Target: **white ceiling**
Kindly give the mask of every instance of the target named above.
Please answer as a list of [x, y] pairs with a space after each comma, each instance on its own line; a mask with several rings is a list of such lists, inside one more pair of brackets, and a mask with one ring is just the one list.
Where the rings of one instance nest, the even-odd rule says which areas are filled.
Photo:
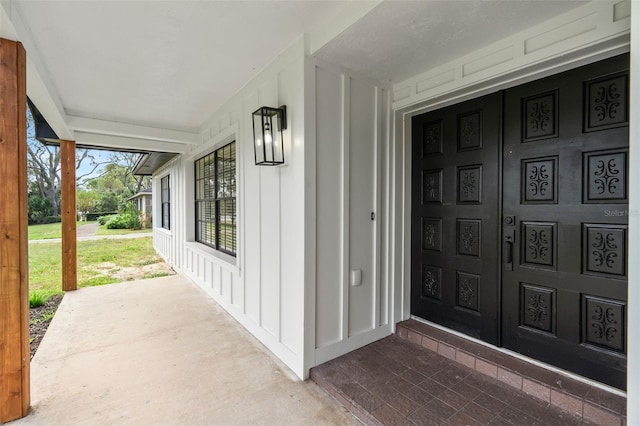
[[72, 115], [186, 131], [196, 130], [202, 123], [274, 57], [316, 24], [346, 5], [340, 1], [282, 1], [276, 2], [254, 1], [29, 1], [16, 3], [50, 76], [59, 94], [66, 113]]
[[[66, 114], [116, 122], [193, 132], [279, 53], [305, 33], [346, 19], [354, 4], [342, 1], [90, 1], [49, 0], [15, 2], [49, 77], [58, 94]], [[386, 0], [315, 53], [319, 58], [370, 76], [376, 79], [397, 82], [580, 5], [585, 2], [569, 1], [424, 0], [420, 1]]]
[[317, 58], [334, 63], [381, 81], [396, 83], [474, 51], [479, 48], [521, 31], [588, 2], [571, 0], [425, 0], [419, 1], [387, 0], [316, 52]]

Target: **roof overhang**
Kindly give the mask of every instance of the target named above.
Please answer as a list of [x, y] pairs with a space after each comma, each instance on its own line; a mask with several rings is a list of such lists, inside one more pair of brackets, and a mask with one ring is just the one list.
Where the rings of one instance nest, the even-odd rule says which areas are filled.
[[136, 175], [145, 176], [151, 176], [157, 170], [164, 165], [169, 161], [174, 158], [177, 154], [173, 153], [155, 152], [149, 152], [151, 153], [146, 153], [140, 156], [133, 169], [133, 173]]

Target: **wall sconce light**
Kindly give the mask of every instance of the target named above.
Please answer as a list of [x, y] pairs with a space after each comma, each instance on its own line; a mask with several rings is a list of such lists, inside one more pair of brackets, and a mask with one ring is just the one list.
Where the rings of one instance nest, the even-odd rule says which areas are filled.
[[253, 118], [254, 145], [255, 161], [255, 165], [273, 165], [284, 164], [283, 131], [287, 128], [286, 111], [286, 105], [279, 108], [273, 108], [264, 106], [258, 109], [252, 114]]

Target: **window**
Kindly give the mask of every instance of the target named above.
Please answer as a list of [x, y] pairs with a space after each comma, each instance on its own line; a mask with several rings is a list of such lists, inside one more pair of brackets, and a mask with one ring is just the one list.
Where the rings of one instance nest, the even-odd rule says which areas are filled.
[[232, 142], [195, 161], [195, 185], [196, 241], [228, 254], [235, 256], [237, 244], [236, 219], [236, 155], [235, 142]]
[[161, 179], [161, 227], [169, 230], [171, 229], [170, 224], [170, 187], [169, 174]]

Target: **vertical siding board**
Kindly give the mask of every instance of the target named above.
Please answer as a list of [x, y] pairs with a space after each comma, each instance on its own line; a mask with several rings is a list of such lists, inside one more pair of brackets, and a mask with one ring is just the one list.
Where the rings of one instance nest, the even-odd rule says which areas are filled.
[[[316, 165], [316, 285], [315, 297], [316, 311], [316, 326], [315, 347], [319, 347], [340, 341], [344, 333], [342, 329], [344, 308], [342, 304], [344, 284], [342, 261], [344, 246], [342, 226], [343, 218], [342, 204], [344, 187], [342, 166], [344, 133], [343, 126], [343, 87], [342, 76], [314, 65], [317, 77], [314, 83], [316, 95], [316, 104], [315, 119], [320, 124], [315, 129], [317, 154], [315, 159]], [[324, 312], [332, 312], [332, 315], [325, 315]]]
[[[245, 136], [240, 143], [243, 147], [244, 156], [240, 158], [244, 170], [239, 182], [243, 189], [243, 219], [242, 226], [244, 230], [243, 239], [239, 241], [244, 255], [242, 260], [243, 264], [243, 276], [245, 284], [245, 299], [247, 315], [256, 323], [261, 325], [261, 289], [262, 285], [261, 256], [261, 232], [260, 193], [260, 168], [255, 166], [255, 162], [252, 141], [253, 134], [251, 121], [246, 119], [242, 128]], [[252, 113], [259, 107], [258, 96], [257, 92], [252, 92], [243, 102], [244, 107], [243, 117], [250, 118]]]
[[[314, 326], [310, 324], [305, 327], [304, 319], [305, 309], [305, 261], [304, 257], [306, 241], [305, 206], [307, 195], [305, 191], [305, 179], [293, 178], [305, 174], [305, 152], [294, 148], [304, 143], [305, 151], [310, 148], [307, 140], [292, 137], [300, 129], [305, 130], [304, 111], [304, 93], [296, 88], [304, 86], [304, 62], [298, 66], [285, 69], [278, 74], [278, 105], [287, 105], [287, 122], [288, 128], [284, 135], [285, 164], [279, 167], [279, 238], [280, 324], [280, 340], [292, 353], [303, 353], [303, 334]], [[298, 249], [303, 260], [295, 262], [286, 254]], [[303, 203], [301, 197], [297, 194], [305, 194]], [[295, 322], [287, 319], [297, 318]]]
[[[316, 213], [316, 341], [315, 364], [321, 363], [390, 334], [388, 277], [390, 273], [386, 257], [391, 252], [382, 245], [389, 241], [391, 204], [389, 200], [391, 172], [389, 138], [390, 90], [316, 60], [315, 113], [316, 121]], [[322, 270], [331, 264], [331, 256], [336, 250], [332, 247], [338, 247], [339, 289], [342, 297], [339, 310], [334, 309], [335, 301], [325, 301], [336, 280]], [[341, 112], [339, 149], [332, 148], [328, 129], [337, 127], [330, 118], [337, 110]], [[341, 97], [332, 99], [328, 82], [331, 75], [341, 84]], [[350, 274], [353, 269], [361, 269], [363, 283], [358, 286], [351, 286]], [[329, 327], [339, 311], [340, 335], [334, 340]], [[322, 216], [328, 208], [322, 206], [328, 203], [335, 200], [333, 213], [340, 219], [332, 221]], [[339, 240], [336, 246], [325, 243], [335, 228], [339, 228]], [[330, 174], [339, 175], [339, 180], [334, 185]], [[369, 216], [375, 212], [375, 221]], [[333, 198], [327, 195], [333, 193]]]
[[382, 184], [381, 189], [382, 209], [381, 213], [383, 218], [380, 244], [382, 252], [381, 253], [381, 290], [380, 309], [381, 313], [378, 325], [382, 326], [389, 323], [389, 289], [392, 282], [390, 274], [390, 260], [391, 246], [390, 228], [391, 214], [390, 210], [391, 198], [391, 178], [390, 171], [391, 161], [389, 137], [390, 127], [390, 103], [389, 90], [382, 90], [383, 98], [380, 113], [382, 118], [381, 141], [382, 148], [381, 161], [381, 180]]
[[374, 237], [375, 221], [371, 220], [370, 215], [375, 209], [375, 97], [375, 90], [371, 84], [352, 78], [350, 84], [350, 95], [349, 188], [349, 269], [362, 271], [362, 285], [349, 287], [349, 336], [356, 335], [373, 329], [373, 320], [375, 284], [375, 244]]
[[342, 276], [342, 300], [341, 313], [342, 329], [341, 340], [349, 338], [349, 305], [350, 285], [349, 281], [350, 267], [350, 160], [350, 131], [351, 109], [350, 100], [351, 98], [350, 77], [342, 75], [342, 80], [342, 111], [343, 115], [342, 128], [342, 200], [341, 205], [343, 214], [341, 226], [342, 230], [342, 262], [341, 266]]
[[[278, 273], [279, 269], [280, 236], [279, 221], [279, 168], [273, 167], [254, 166], [259, 168], [260, 180], [260, 205], [261, 227], [261, 270], [262, 274], [261, 299], [262, 327], [279, 341], [279, 332], [280, 298], [279, 289], [280, 285]], [[272, 76], [259, 89], [259, 106], [268, 105], [272, 106], [277, 104], [278, 96], [275, 83], [277, 76]]]
[[380, 317], [380, 302], [381, 298], [380, 271], [380, 223], [383, 218], [381, 208], [381, 131], [382, 127], [381, 118], [381, 91], [379, 87], [374, 87], [375, 94], [374, 121], [375, 152], [374, 171], [375, 181], [373, 195], [375, 210], [375, 217], [373, 233], [373, 257], [374, 271], [373, 311], [372, 328], [378, 327]]

